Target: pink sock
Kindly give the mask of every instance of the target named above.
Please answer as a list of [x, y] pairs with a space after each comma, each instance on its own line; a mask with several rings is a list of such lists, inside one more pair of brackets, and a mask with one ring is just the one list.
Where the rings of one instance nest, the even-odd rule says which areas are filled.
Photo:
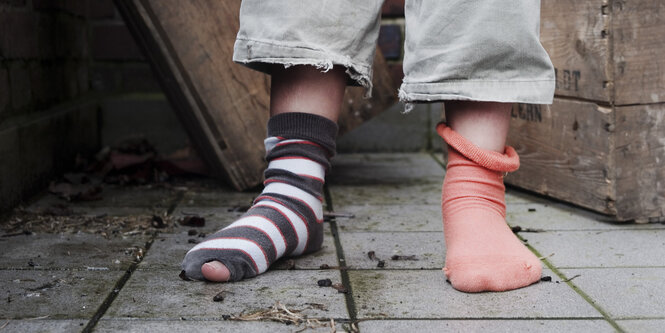
[[522, 244], [505, 222], [505, 188], [503, 182], [503, 173], [514, 171], [519, 167], [519, 158], [513, 147], [507, 147], [504, 154], [480, 149], [444, 124], [439, 124], [436, 131], [448, 144], [448, 166], [443, 186], [442, 207], [446, 248], [446, 263], [443, 270], [454, 288], [466, 292], [501, 291], [516, 289], [535, 283], [540, 279], [542, 271], [540, 260]]

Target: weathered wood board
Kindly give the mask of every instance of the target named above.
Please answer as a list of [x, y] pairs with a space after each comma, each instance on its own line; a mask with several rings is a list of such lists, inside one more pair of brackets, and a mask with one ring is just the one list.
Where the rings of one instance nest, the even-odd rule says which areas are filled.
[[[265, 137], [269, 105], [270, 80], [268, 76], [248, 69], [232, 62], [233, 45], [239, 24], [238, 19], [240, 0], [227, 1], [127, 0], [115, 0], [116, 4], [138, 43], [153, 66], [169, 99], [198, 151], [218, 176], [227, 180], [238, 190], [248, 189], [258, 185], [263, 181], [264, 153], [263, 141]], [[396, 94], [393, 90], [391, 80], [382, 57], [377, 51], [374, 70], [374, 82], [373, 99], [363, 100], [363, 88], [348, 88], [345, 106], [340, 122], [341, 131], [348, 131], [396, 102]]]
[[520, 155], [521, 169], [506, 176], [506, 183], [564, 200], [605, 214], [612, 215], [619, 221], [665, 221], [665, 103], [633, 106], [608, 107], [589, 102], [556, 98], [553, 105], [547, 106], [518, 104], [513, 108], [508, 144], [514, 147]]
[[665, 10], [665, 2], [656, 0], [636, 0], [632, 1], [610, 0], [592, 0], [586, 1], [564, 0], [542, 0], [541, 5], [541, 42], [550, 55], [556, 69], [557, 84], [556, 95], [578, 98], [616, 105], [643, 104], [665, 102]]

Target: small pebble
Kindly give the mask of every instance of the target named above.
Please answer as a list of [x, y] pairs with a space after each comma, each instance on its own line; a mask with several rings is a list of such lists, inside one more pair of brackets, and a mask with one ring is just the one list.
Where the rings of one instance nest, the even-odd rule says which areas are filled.
[[329, 279], [322, 279], [317, 281], [318, 286], [323, 287], [328, 287], [332, 285], [332, 281]]

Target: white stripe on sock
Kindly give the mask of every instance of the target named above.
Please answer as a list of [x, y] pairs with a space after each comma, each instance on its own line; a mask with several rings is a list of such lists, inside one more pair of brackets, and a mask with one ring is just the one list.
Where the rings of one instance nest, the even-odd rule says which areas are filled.
[[274, 193], [281, 194], [295, 198], [300, 200], [306, 203], [311, 209], [315, 215], [318, 221], [322, 221], [323, 217], [322, 204], [317, 198], [306, 192], [297, 187], [287, 184], [274, 182], [267, 185], [264, 189], [262, 193]]
[[274, 137], [269, 137], [264, 140], [264, 144], [266, 152], [270, 152], [276, 145], [276, 144], [280, 142], [280, 139], [277, 137], [272, 136]]
[[253, 227], [260, 230], [270, 238], [276, 249], [276, 255], [278, 258], [284, 255], [287, 246], [286, 241], [280, 231], [274, 223], [265, 217], [259, 216], [247, 216], [240, 219], [223, 229], [224, 230], [231, 228], [244, 226]]
[[279, 169], [286, 170], [299, 175], [303, 175], [316, 178], [322, 181], [324, 180], [325, 170], [323, 166], [316, 162], [306, 158], [296, 157], [287, 157], [285, 158], [279, 158], [271, 161], [268, 166], [268, 169]]
[[276, 209], [283, 214], [289, 219], [295, 230], [297, 237], [298, 243], [296, 249], [289, 255], [299, 255], [303, 253], [305, 249], [306, 245], [308, 241], [308, 230], [306, 225], [304, 221], [295, 213], [290, 209], [280, 204], [270, 200], [265, 199], [258, 202], [256, 206], [269, 206]]
[[232, 238], [222, 238], [220, 239], [212, 239], [198, 244], [191, 249], [188, 253], [201, 249], [220, 249], [243, 250], [252, 258], [257, 267], [259, 275], [260, 274], [266, 271], [268, 267], [267, 259], [261, 248], [255, 243], [248, 240]]

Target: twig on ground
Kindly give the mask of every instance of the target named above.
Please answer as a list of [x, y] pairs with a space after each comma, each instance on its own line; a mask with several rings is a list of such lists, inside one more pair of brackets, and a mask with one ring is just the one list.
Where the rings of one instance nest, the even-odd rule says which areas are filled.
[[576, 274], [578, 275], [575, 275], [567, 279], [561, 281], [565, 283], [566, 282], [572, 281], [574, 279], [581, 276], [581, 274]]

